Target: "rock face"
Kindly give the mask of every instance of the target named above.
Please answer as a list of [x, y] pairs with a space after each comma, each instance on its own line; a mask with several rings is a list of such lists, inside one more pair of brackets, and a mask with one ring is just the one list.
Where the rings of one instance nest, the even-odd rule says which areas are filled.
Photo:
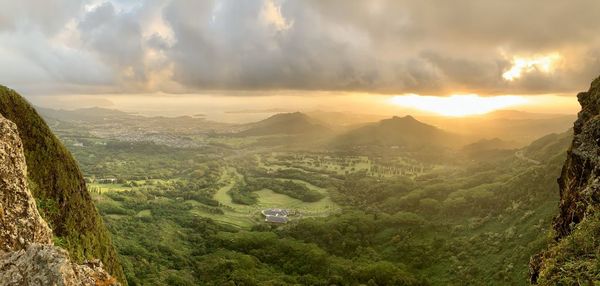
[[100, 262], [86, 263], [81, 265], [71, 262], [68, 253], [59, 247], [52, 245], [52, 232], [37, 210], [35, 201], [27, 186], [27, 171], [22, 143], [18, 135], [16, 126], [0, 115], [0, 285], [118, 285], [115, 279], [105, 272]]
[[559, 179], [560, 197], [559, 214], [555, 217], [553, 225], [554, 241], [547, 250], [533, 257], [530, 263], [530, 277], [533, 284], [553, 285], [592, 284], [600, 278], [600, 266], [597, 262], [599, 258], [600, 244], [598, 237], [600, 237], [600, 77], [592, 82], [589, 91], [578, 93], [578, 99], [582, 107], [574, 126], [574, 137]]
[[559, 180], [561, 201], [560, 202], [560, 213], [554, 221], [554, 228], [558, 239], [568, 235], [572, 232], [574, 226], [582, 221], [589, 206], [597, 206], [600, 202], [600, 184], [599, 180], [600, 152], [600, 77], [593, 82], [589, 91], [577, 94], [582, 108], [574, 125], [574, 138]]
[[36, 207], [35, 202], [27, 187], [27, 173], [22, 143], [18, 135], [16, 125], [0, 116], [0, 191], [0, 243], [0, 251], [11, 251], [23, 249], [27, 245], [33, 243], [38, 243], [47, 244], [51, 243], [52, 233], [45, 221], [41, 218]]
[[82, 265], [78, 265], [70, 261], [68, 254], [64, 249], [48, 244], [44, 245], [40, 244], [30, 244], [27, 248], [18, 251], [10, 252], [0, 255], [0, 285], [89, 285], [117, 285], [116, 280], [103, 270], [100, 262], [92, 262]]
[[29, 185], [29, 189], [37, 203], [38, 210], [51, 229], [55, 238], [61, 242], [61, 247], [68, 251], [71, 259], [79, 263], [83, 263], [87, 260], [100, 259], [103, 263], [105, 269], [121, 283], [126, 285], [126, 279], [110, 234], [97, 210], [87, 189], [83, 175], [76, 161], [29, 102], [15, 91], [0, 85], [0, 115], [7, 119], [16, 125], [20, 139], [22, 143], [27, 167], [27, 181]]

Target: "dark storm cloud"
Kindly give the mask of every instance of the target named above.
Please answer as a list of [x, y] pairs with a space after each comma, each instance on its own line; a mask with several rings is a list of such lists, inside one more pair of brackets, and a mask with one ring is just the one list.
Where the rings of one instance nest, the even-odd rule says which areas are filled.
[[[237, 1], [231, 0], [183, 1], [90, 0], [10, 1], [1, 0], [6, 8], [0, 14], [0, 40], [7, 44], [0, 48], [0, 64], [11, 67], [11, 72], [0, 71], [0, 76], [21, 86], [38, 86], [36, 92], [64, 92], [86, 90], [90, 92], [192, 92], [204, 90], [258, 90], [281, 89], [361, 91], [396, 93], [445, 94], [456, 92], [476, 92], [484, 94], [519, 94], [569, 92], [585, 89], [588, 82], [600, 73], [600, 33], [599, 2], [594, 0], [549, 0], [517, 1], [491, 0], [421, 1], [385, 0], [374, 1], [260, 0]], [[538, 65], [529, 66], [513, 81], [502, 77], [513, 66], [515, 57], [534, 59], [553, 54], [561, 55], [549, 72]]]

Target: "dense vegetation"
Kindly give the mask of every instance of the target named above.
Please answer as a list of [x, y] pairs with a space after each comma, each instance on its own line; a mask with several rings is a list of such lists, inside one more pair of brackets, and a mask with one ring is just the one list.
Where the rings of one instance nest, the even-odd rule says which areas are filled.
[[[530, 256], [546, 244], [546, 228], [554, 212], [557, 199], [555, 178], [562, 164], [569, 134], [540, 139], [520, 152], [520, 156], [505, 152], [495, 153], [484, 160], [464, 161], [459, 165], [439, 166], [423, 173], [389, 172], [397, 164], [406, 164], [401, 160], [378, 160], [361, 169], [364, 159], [332, 153], [325, 159], [296, 152], [261, 155], [233, 156], [226, 150], [212, 147], [201, 149], [175, 148], [152, 144], [107, 142], [73, 149], [84, 171], [97, 179], [114, 176], [120, 181], [115, 185], [91, 184], [100, 188], [94, 195], [97, 205], [115, 237], [115, 243], [122, 257], [128, 281], [133, 285], [279, 285], [297, 284], [318, 285], [423, 285], [491, 285], [524, 284], [527, 280], [527, 265]], [[332, 200], [343, 208], [326, 216], [291, 220], [290, 224], [278, 227], [262, 223], [254, 211], [247, 214], [254, 222], [251, 228], [241, 229], [213, 219], [228, 215], [232, 210], [214, 195], [229, 182], [222, 179], [232, 166], [239, 174], [228, 190], [232, 202], [252, 206], [261, 202], [259, 189], [270, 189], [306, 202], [314, 200], [304, 195], [314, 194], [322, 196], [315, 188], [327, 191]], [[301, 164], [311, 157], [314, 163]], [[340, 166], [331, 170], [331, 162]], [[139, 170], [146, 170], [143, 177]]]
[[[325, 147], [309, 151], [287, 142], [291, 136], [226, 136], [213, 133], [196, 135], [192, 129], [171, 133], [167, 131], [153, 132], [151, 143], [140, 141], [136, 135], [124, 141], [102, 136], [103, 130], [86, 133], [76, 121], [64, 122], [56, 119], [53, 124], [80, 164], [95, 202], [114, 237], [115, 244], [121, 256], [128, 282], [133, 285], [514, 285], [527, 283], [529, 258], [547, 244], [547, 227], [556, 210], [557, 194], [556, 177], [562, 165], [571, 133], [548, 135], [522, 149], [513, 150], [514, 144], [500, 140], [487, 140], [462, 148], [450, 148], [433, 144], [425, 145], [405, 140], [410, 134], [373, 133], [373, 141], [334, 150]], [[366, 129], [411, 125], [421, 140], [430, 141], [440, 138], [458, 139], [454, 136], [410, 118], [395, 118]], [[289, 224], [275, 225], [266, 223], [260, 212], [267, 208], [284, 208], [290, 211]], [[298, 133], [295, 142], [317, 143]], [[145, 124], [142, 119], [136, 119], [138, 127]], [[123, 134], [119, 129], [110, 134]]]
[[599, 281], [600, 266], [598, 262], [600, 259], [600, 242], [597, 238], [600, 234], [600, 223], [599, 210], [595, 208], [589, 208], [588, 211], [590, 215], [580, 222], [571, 234], [567, 237], [556, 243], [552, 244], [548, 251], [544, 253], [545, 258], [543, 271], [537, 278], [536, 282], [540, 285], [582, 285], [587, 284], [591, 281]]
[[0, 114], [16, 124], [21, 138], [23, 142], [28, 170], [29, 185], [38, 204], [38, 208], [44, 218], [49, 224], [55, 236], [55, 242], [69, 251], [71, 257], [80, 262], [86, 259], [98, 258], [102, 260], [107, 270], [120, 280], [124, 282], [124, 276], [116, 253], [112, 245], [111, 238], [95, 208], [85, 186], [83, 178], [75, 160], [54, 135], [44, 121], [27, 101], [14, 91], [0, 85]]

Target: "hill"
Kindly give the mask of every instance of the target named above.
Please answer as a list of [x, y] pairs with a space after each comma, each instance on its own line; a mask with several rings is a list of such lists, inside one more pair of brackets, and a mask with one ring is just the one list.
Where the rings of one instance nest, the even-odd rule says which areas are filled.
[[96, 210], [86, 187], [83, 177], [75, 160], [62, 144], [53, 134], [47, 125], [32, 106], [16, 92], [0, 85], [0, 114], [16, 125], [23, 144], [28, 172], [29, 185], [42, 216], [48, 223], [55, 235], [54, 240], [57, 245], [65, 248], [69, 253], [72, 259], [82, 262], [87, 259], [99, 258], [104, 264], [106, 269], [120, 281], [125, 283], [124, 275], [115, 250], [112, 244], [110, 235]]
[[42, 117], [47, 118], [70, 122], [76, 121], [74, 122], [101, 123], [109, 120], [113, 122], [117, 121], [132, 120], [136, 119], [136, 116], [132, 114], [116, 110], [96, 107], [86, 108], [71, 110], [65, 110], [61, 109], [59, 110], [47, 108], [36, 107], [36, 109]]
[[307, 115], [315, 119], [330, 125], [344, 127], [349, 127], [369, 123], [382, 120], [388, 116], [380, 115], [368, 114], [364, 114], [348, 112], [342, 112], [328, 111], [316, 110], [314, 111], [307, 112]]
[[482, 139], [476, 142], [466, 145], [461, 148], [462, 153], [464, 153], [470, 160], [487, 161], [497, 159], [501, 159], [505, 156], [514, 153], [519, 144], [513, 141], [506, 141], [499, 138], [493, 138], [491, 139]]
[[512, 149], [516, 148], [516, 142], [505, 141], [499, 138], [493, 138], [491, 139], [483, 139], [476, 142], [464, 146], [463, 149], [469, 151], [480, 151], [497, 150]]
[[569, 146], [569, 144], [572, 140], [573, 136], [573, 131], [572, 129], [563, 133], [553, 133], [540, 138], [540, 139], [534, 141], [528, 146], [523, 150], [523, 154], [529, 158], [542, 162], [546, 162], [552, 159], [547, 156], [547, 154], [556, 154], [556, 150], [564, 150], [565, 146]]
[[403, 149], [417, 149], [425, 147], [444, 147], [457, 146], [462, 142], [461, 138], [457, 135], [446, 132], [436, 127], [421, 122], [409, 115], [404, 117], [395, 117], [387, 119], [355, 129], [341, 135], [334, 139], [332, 146], [339, 148], [353, 148], [367, 146], [389, 147]]
[[246, 129], [236, 134], [238, 136], [256, 136], [279, 135], [288, 135], [315, 134], [326, 133], [330, 131], [324, 124], [310, 117], [303, 113], [297, 112], [292, 113], [282, 113], [274, 115], [264, 120], [258, 122], [245, 125]]
[[516, 111], [498, 111], [487, 114], [476, 116], [449, 118], [451, 117], [428, 116], [418, 117], [418, 119], [425, 123], [432, 124], [450, 132], [454, 132], [466, 136], [477, 138], [493, 138], [498, 137], [504, 140], [517, 142], [521, 147], [526, 146], [534, 140], [551, 133], [561, 133], [573, 126], [572, 123], [576, 118], [572, 115], [531, 113]]
[[471, 117], [480, 118], [485, 118], [492, 119], [490, 118], [501, 119], [547, 119], [563, 117], [568, 117], [573, 118], [573, 116], [569, 114], [569, 115], [565, 114], [545, 113], [539, 113], [529, 112], [517, 110], [497, 110], [486, 114], [473, 116]]

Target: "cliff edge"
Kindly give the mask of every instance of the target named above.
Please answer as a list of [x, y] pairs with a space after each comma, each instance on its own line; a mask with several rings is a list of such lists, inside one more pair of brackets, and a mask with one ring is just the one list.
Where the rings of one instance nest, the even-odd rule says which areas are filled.
[[86, 187], [85, 181], [76, 161], [31, 105], [15, 91], [0, 85], [0, 115], [13, 123], [17, 128], [24, 153], [25, 161], [28, 171], [26, 179], [30, 192], [35, 200], [41, 216], [47, 223], [53, 233], [53, 239], [56, 244], [67, 251], [72, 260], [79, 263], [95, 259], [101, 260], [106, 270], [122, 284], [127, 283], [110, 235], [95, 207]]
[[558, 182], [560, 189], [560, 197], [559, 214], [554, 218], [552, 241], [548, 249], [532, 258], [530, 264], [531, 283], [541, 285], [591, 285], [595, 282], [600, 281], [600, 77], [593, 81], [589, 90], [578, 94], [578, 99], [582, 108], [574, 125], [574, 137]]
[[27, 169], [22, 143], [19, 137], [16, 125], [0, 115], [0, 285], [74, 285], [120, 285], [102, 267], [100, 261], [86, 262], [80, 265], [71, 261], [67, 252], [59, 247], [53, 245], [52, 238], [52, 231], [42, 218], [36, 207], [36, 203], [28, 187], [27, 178]]

